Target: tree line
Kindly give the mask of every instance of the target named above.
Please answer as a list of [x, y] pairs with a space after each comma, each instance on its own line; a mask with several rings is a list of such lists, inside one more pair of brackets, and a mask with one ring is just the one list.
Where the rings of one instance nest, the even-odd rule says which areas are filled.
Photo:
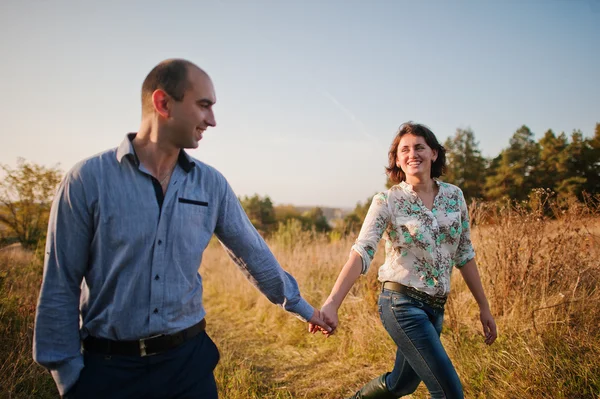
[[526, 199], [531, 191], [536, 188], [548, 189], [560, 196], [574, 196], [582, 200], [584, 193], [600, 195], [600, 123], [596, 123], [594, 135], [586, 138], [580, 130], [575, 130], [568, 136], [563, 132], [557, 135], [553, 130], [547, 130], [538, 142], [534, 139], [534, 135], [525, 124], [515, 131], [509, 141], [509, 146], [503, 149], [497, 157], [489, 159], [482, 156], [474, 132], [470, 129], [457, 129], [456, 133], [445, 141], [444, 146], [447, 150], [448, 170], [441, 180], [457, 185], [462, 189], [467, 201], [471, 199], [481, 199], [489, 201], [508, 199], [520, 201]]
[[[447, 152], [448, 170], [441, 180], [457, 185], [463, 190], [466, 200], [503, 201], [508, 200], [521, 201], [526, 199], [533, 189], [542, 188], [550, 190], [559, 196], [583, 199], [586, 194], [600, 196], [600, 123], [596, 123], [594, 135], [587, 137], [579, 130], [574, 130], [568, 135], [563, 132], [557, 135], [553, 130], [547, 130], [537, 142], [533, 133], [525, 124], [517, 129], [509, 140], [509, 145], [493, 158], [485, 158], [482, 154], [474, 132], [470, 129], [459, 129], [443, 143]], [[16, 242], [33, 249], [45, 239], [50, 206], [56, 188], [62, 177], [62, 171], [56, 167], [45, 167], [19, 158], [15, 168], [0, 164], [3, 175], [0, 184], [0, 246]], [[302, 212], [292, 205], [280, 205], [274, 206], [269, 196], [262, 197], [256, 194], [238, 198], [252, 223], [265, 236], [290, 228], [323, 233], [333, 233], [341, 236], [358, 232], [370, 205], [371, 197], [357, 204], [353, 210], [340, 219], [329, 222], [320, 206]]]

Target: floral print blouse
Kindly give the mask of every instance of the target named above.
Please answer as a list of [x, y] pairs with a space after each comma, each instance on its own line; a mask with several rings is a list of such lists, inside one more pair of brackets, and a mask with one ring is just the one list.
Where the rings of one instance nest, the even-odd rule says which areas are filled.
[[469, 217], [465, 199], [461, 190], [453, 185], [435, 180], [439, 190], [434, 200], [432, 210], [427, 209], [410, 184], [403, 182], [374, 196], [358, 238], [351, 249], [361, 255], [363, 262], [362, 273], [365, 274], [369, 268], [382, 235], [386, 241], [385, 249], [386, 253], [385, 263], [379, 268], [378, 279], [383, 282], [391, 281], [415, 288], [432, 296], [445, 297], [450, 293], [450, 278], [453, 266], [460, 268], [476, 256], [470, 238]]

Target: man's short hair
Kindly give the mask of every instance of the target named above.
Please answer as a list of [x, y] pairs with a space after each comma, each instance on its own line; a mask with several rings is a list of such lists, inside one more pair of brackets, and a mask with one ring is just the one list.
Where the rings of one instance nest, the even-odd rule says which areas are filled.
[[169, 59], [161, 62], [151, 70], [144, 80], [141, 93], [142, 111], [143, 115], [153, 110], [152, 97], [153, 92], [158, 89], [165, 91], [171, 97], [176, 101], [182, 101], [185, 93], [191, 86], [188, 76], [189, 67], [194, 67], [200, 69], [194, 64], [189, 61], [182, 59]]

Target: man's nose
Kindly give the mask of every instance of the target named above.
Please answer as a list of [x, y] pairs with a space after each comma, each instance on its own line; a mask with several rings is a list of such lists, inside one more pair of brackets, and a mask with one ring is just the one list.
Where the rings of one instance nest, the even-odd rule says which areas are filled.
[[205, 121], [208, 126], [215, 127], [216, 125], [216, 119], [213, 111], [211, 110], [210, 110], [209, 114]]

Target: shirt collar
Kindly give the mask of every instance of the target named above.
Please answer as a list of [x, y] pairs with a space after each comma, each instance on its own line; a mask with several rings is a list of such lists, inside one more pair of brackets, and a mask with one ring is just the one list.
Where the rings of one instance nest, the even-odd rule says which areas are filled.
[[[405, 190], [409, 190], [414, 192], [413, 185], [410, 184], [405, 181], [401, 181], [399, 184], [400, 187]], [[434, 181], [438, 187], [438, 188], [441, 187], [440, 181], [436, 178], [433, 178]]]
[[[134, 148], [132, 141], [136, 136], [137, 133], [128, 133], [121, 143], [117, 149], [116, 156], [118, 162], [122, 162], [122, 159], [126, 157], [132, 161], [139, 168], [140, 163]], [[182, 149], [181, 149], [179, 153], [177, 162], [182, 169], [187, 173], [191, 171], [195, 165], [195, 163], [189, 155]]]

